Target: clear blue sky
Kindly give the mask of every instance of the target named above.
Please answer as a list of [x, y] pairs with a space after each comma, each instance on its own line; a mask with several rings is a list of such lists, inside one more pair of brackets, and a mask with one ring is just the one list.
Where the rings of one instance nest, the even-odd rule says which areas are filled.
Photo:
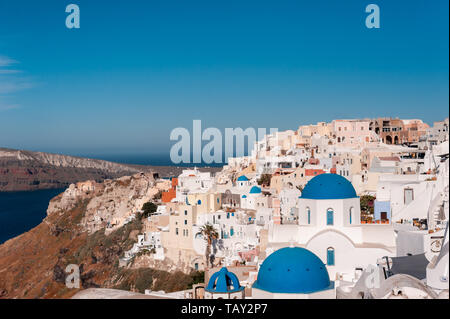
[[[190, 0], [128, 1], [70, 0], [10, 1], [0, 0], [0, 146], [74, 154], [165, 153], [173, 143], [169, 139], [170, 130], [179, 126], [191, 128], [193, 119], [201, 119], [204, 127], [275, 127], [281, 129], [296, 129], [299, 125], [335, 119], [388, 116], [407, 118], [420, 118], [430, 124], [448, 116], [449, 92], [448, 0], [421, 1], [391, 0], [300, 1]], [[77, 3], [81, 10], [81, 30], [65, 28], [65, 5]], [[381, 12], [381, 29], [367, 29], [364, 22], [366, 17], [365, 6], [371, 3], [379, 4]]]

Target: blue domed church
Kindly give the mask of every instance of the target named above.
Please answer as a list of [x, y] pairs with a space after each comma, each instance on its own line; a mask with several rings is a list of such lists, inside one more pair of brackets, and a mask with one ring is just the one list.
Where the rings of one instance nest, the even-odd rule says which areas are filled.
[[287, 246], [292, 240], [297, 245], [305, 248], [319, 258], [326, 267], [329, 275], [333, 280], [352, 278], [359, 268], [364, 268], [369, 264], [376, 264], [379, 258], [386, 256], [395, 256], [396, 248], [395, 236], [392, 225], [369, 225], [361, 223], [360, 199], [351, 183], [345, 178], [336, 174], [322, 174], [313, 178], [307, 183], [298, 199], [298, 225], [274, 225], [269, 228], [269, 238], [265, 254], [269, 255], [280, 247]]
[[205, 289], [205, 299], [245, 299], [245, 287], [241, 286], [238, 277], [234, 273], [229, 271], [226, 267], [222, 267], [222, 268], [211, 276]]
[[322, 174], [315, 177], [306, 184], [299, 199], [299, 225], [340, 227], [360, 225], [360, 200], [352, 184], [345, 178], [336, 174]]
[[321, 298], [335, 298], [334, 282], [330, 280], [329, 274], [325, 265], [320, 258], [310, 251], [304, 248], [296, 247], [286, 247], [276, 251], [266, 258], [260, 267], [257, 279], [252, 287], [252, 298], [259, 299], [265, 299], [276, 298], [274, 299], [286, 298], [307, 299], [312, 298], [316, 299]]

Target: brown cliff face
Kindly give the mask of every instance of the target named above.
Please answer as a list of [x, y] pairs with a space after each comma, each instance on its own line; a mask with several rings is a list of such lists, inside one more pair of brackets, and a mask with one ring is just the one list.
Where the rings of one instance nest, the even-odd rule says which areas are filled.
[[[66, 266], [73, 263], [80, 267], [82, 289], [97, 287], [106, 288], [135, 289], [141, 292], [145, 289], [172, 291], [186, 288], [192, 280], [190, 276], [179, 272], [169, 273], [165, 271], [147, 268], [143, 269], [119, 268], [119, 258], [123, 256], [124, 251], [129, 250], [137, 239], [137, 235], [141, 232], [143, 225], [139, 215], [134, 221], [111, 228], [105, 233], [106, 228], [103, 223], [90, 223], [98, 206], [116, 201], [117, 205], [123, 203], [123, 198], [129, 198], [125, 206], [133, 210], [155, 193], [152, 187], [154, 181], [152, 175], [138, 174], [131, 177], [125, 177], [115, 180], [108, 180], [101, 184], [90, 181], [73, 185], [50, 201], [47, 217], [34, 229], [0, 245], [0, 298], [70, 298], [80, 289], [70, 289], [65, 286]], [[110, 218], [115, 220], [120, 212], [117, 208], [99, 214], [103, 219]]]

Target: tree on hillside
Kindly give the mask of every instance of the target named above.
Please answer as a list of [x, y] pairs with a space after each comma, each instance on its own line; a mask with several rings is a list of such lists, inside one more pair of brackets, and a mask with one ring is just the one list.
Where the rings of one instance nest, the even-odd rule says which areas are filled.
[[201, 227], [197, 235], [202, 235], [207, 245], [205, 253], [206, 261], [206, 266], [207, 268], [210, 263], [212, 267], [212, 263], [210, 259], [211, 249], [212, 244], [214, 240], [218, 239], [219, 236], [213, 225], [212, 225], [208, 223]]
[[263, 185], [270, 186], [271, 176], [271, 174], [262, 174], [260, 178], [260, 180], [259, 178], [257, 182], [258, 184], [259, 185]]
[[146, 202], [143, 206], [142, 208], [143, 212], [143, 216], [146, 217], [153, 215], [154, 215], [157, 210], [157, 205], [155, 203], [151, 202]]
[[160, 200], [162, 197], [162, 191], [160, 191], [162, 190], [158, 191], [158, 193], [154, 195], [154, 200]]

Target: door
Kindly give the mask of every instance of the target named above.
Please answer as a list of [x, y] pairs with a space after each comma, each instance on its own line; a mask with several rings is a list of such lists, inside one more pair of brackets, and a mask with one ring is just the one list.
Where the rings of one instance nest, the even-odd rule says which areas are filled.
[[380, 215], [381, 220], [387, 220], [387, 212], [381, 212]]
[[407, 205], [414, 200], [414, 196], [413, 189], [407, 188], [409, 189], [404, 189], [404, 201], [405, 205]]

